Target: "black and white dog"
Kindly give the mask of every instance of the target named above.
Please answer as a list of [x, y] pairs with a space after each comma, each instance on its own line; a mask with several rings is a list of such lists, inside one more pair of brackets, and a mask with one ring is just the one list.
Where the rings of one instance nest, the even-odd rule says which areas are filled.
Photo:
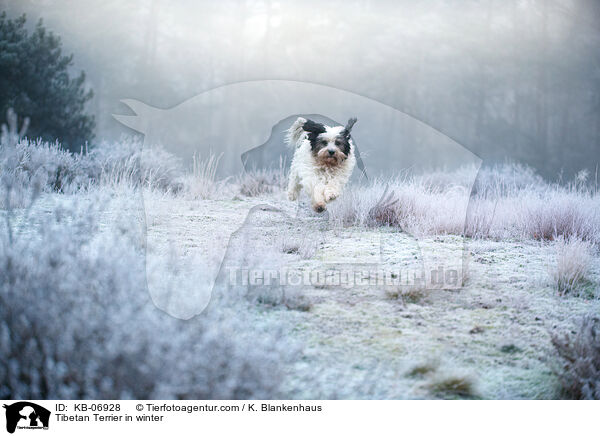
[[323, 212], [326, 208], [326, 204], [339, 196], [350, 177], [356, 163], [355, 146], [351, 137], [351, 130], [357, 119], [352, 117], [345, 126], [329, 126], [299, 117], [288, 130], [287, 141], [290, 146], [296, 146], [291, 166], [288, 184], [288, 198], [295, 202], [303, 186], [310, 196], [313, 209], [317, 212]]

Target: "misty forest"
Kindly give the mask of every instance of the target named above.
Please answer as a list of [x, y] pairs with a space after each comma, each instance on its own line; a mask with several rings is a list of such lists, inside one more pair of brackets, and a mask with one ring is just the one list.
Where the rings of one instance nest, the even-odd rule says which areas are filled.
[[[600, 149], [600, 3], [594, 0], [269, 1], [132, 1], [0, 0], [0, 399], [600, 399], [600, 199], [598, 175]], [[286, 133], [299, 115], [333, 127], [357, 116], [352, 132], [358, 160], [349, 182], [324, 211], [314, 211], [306, 191], [291, 202], [286, 191], [295, 147], [286, 145]]]

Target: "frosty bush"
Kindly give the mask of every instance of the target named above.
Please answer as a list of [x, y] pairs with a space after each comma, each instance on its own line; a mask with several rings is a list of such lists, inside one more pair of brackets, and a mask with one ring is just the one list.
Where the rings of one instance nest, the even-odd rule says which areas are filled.
[[101, 185], [116, 186], [123, 184], [133, 188], [142, 187], [175, 193], [180, 191], [184, 186], [181, 180], [182, 168], [181, 162], [174, 156], [170, 154], [160, 147], [143, 148], [143, 144], [139, 138], [135, 137], [128, 138], [124, 137], [117, 143], [102, 142], [89, 153], [86, 160], [88, 177], [96, 183]]
[[583, 190], [570, 190], [554, 187], [538, 193], [533, 192], [525, 193], [522, 197], [523, 216], [521, 218], [523, 226], [522, 227], [527, 236], [537, 239], [554, 239], [558, 237], [572, 238], [579, 238], [596, 244], [600, 244], [600, 202], [597, 194]]
[[[516, 165], [507, 165], [480, 170], [472, 192], [467, 175], [472, 173], [466, 168], [451, 172], [439, 172], [385, 181], [377, 179], [365, 186], [349, 186], [340, 198], [328, 206], [330, 220], [336, 226], [391, 226], [398, 227], [415, 234], [431, 235], [440, 234], [462, 234], [474, 238], [554, 240], [561, 237], [580, 239], [596, 245], [600, 245], [600, 199], [597, 191], [580, 182], [565, 185], [547, 184], [529, 168]], [[470, 193], [468, 208], [465, 217], [465, 200]]]
[[472, 198], [466, 225], [466, 235], [473, 237], [489, 237], [501, 239], [507, 238], [551, 240], [561, 237], [581, 239], [596, 244], [600, 244], [600, 204], [597, 192], [583, 188], [576, 189], [555, 185], [541, 185], [528, 187], [497, 197], [482, 197], [476, 196]]
[[40, 141], [30, 141], [23, 138], [10, 149], [10, 144], [2, 143], [2, 173], [14, 179], [14, 188], [24, 189], [29, 183], [37, 183], [43, 191], [51, 191], [67, 193], [71, 193], [86, 185], [91, 181], [86, 171], [85, 157], [81, 154], [74, 155], [60, 148], [58, 143], [51, 144]]
[[397, 226], [414, 234], [462, 234], [465, 216], [461, 217], [460, 209], [465, 207], [467, 198], [466, 188], [458, 185], [453, 185], [444, 189], [414, 177], [402, 180], [393, 180], [387, 183], [381, 180], [374, 180], [370, 185], [349, 188], [339, 199], [331, 203], [328, 207], [330, 219], [334, 225], [343, 226]]
[[58, 143], [51, 144], [46, 142], [25, 139], [11, 140], [9, 136], [3, 135], [0, 145], [0, 170], [5, 188], [10, 186], [11, 195], [7, 197], [6, 192], [0, 198], [0, 207], [22, 207], [35, 187], [42, 192], [55, 192], [72, 194], [92, 186], [113, 186], [126, 185], [130, 187], [146, 187], [168, 192], [177, 192], [183, 187], [179, 179], [181, 172], [180, 163], [176, 158], [159, 148], [142, 151], [140, 140], [126, 139], [114, 144], [103, 143], [88, 153], [73, 154], [62, 149]]
[[32, 142], [22, 138], [27, 129], [27, 118], [20, 129], [17, 123], [17, 115], [10, 109], [7, 114], [7, 124], [3, 124], [0, 139], [0, 171], [2, 194], [0, 198], [0, 206], [7, 207], [22, 207], [37, 191], [50, 191], [65, 192], [69, 187], [87, 180], [87, 176], [81, 170], [78, 157], [60, 149], [58, 144], [44, 143], [40, 141]]
[[[281, 371], [290, 344], [278, 333], [260, 330], [239, 315], [244, 310], [235, 310], [236, 317], [226, 316], [233, 308], [218, 308], [193, 321], [185, 322], [174, 319], [157, 310], [149, 300], [144, 284], [143, 257], [125, 234], [109, 229], [103, 233], [98, 232], [95, 218], [100, 211], [89, 204], [103, 204], [102, 200], [92, 198], [90, 202], [65, 204], [46, 213], [34, 213], [27, 224], [0, 231], [0, 399], [25, 398], [101, 399], [116, 398], [270, 398], [278, 395]], [[15, 219], [25, 220], [25, 211], [15, 215]]]
[[271, 193], [275, 191], [282, 190], [287, 182], [286, 172], [281, 164], [279, 169], [270, 169], [272, 168], [258, 170], [246, 171], [240, 176], [238, 178], [237, 182], [239, 185], [241, 194], [248, 197], [254, 197]]
[[552, 342], [558, 354], [559, 360], [556, 370], [560, 379], [565, 396], [574, 399], [600, 399], [600, 319], [594, 316], [586, 316], [582, 320], [578, 331], [568, 335], [552, 335]]

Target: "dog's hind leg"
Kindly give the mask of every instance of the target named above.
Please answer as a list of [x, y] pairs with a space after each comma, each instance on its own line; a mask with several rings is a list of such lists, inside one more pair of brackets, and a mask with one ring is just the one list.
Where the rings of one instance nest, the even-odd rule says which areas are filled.
[[301, 190], [302, 186], [299, 181], [296, 171], [292, 169], [289, 176], [287, 191], [288, 199], [291, 201], [296, 201]]

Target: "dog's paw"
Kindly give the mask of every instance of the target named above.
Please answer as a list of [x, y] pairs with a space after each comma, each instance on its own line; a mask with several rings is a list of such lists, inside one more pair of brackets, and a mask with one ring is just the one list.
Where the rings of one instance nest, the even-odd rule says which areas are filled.
[[313, 205], [313, 210], [318, 213], [321, 213], [325, 211], [326, 210], [326, 206], [325, 203], [316, 203], [314, 204]]
[[323, 194], [326, 202], [329, 202], [334, 200], [338, 197], [338, 193], [331, 189], [325, 189]]

